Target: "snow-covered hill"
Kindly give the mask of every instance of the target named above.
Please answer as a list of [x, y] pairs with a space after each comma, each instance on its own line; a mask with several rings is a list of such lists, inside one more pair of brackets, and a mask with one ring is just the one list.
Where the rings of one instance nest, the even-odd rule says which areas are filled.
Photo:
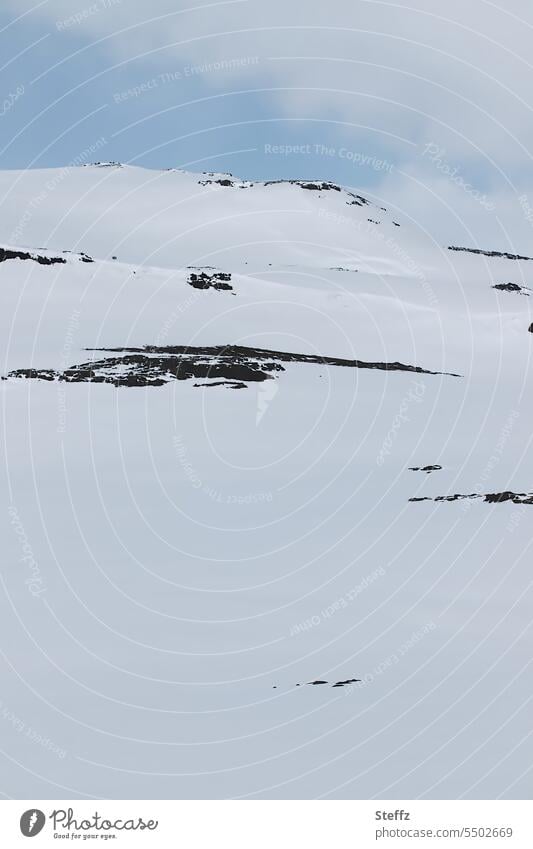
[[222, 174], [194, 174], [103, 164], [83, 168], [0, 173], [0, 326], [5, 482], [2, 491], [4, 565], [1, 638], [7, 719], [0, 728], [14, 797], [94, 796], [111, 798], [234, 797], [528, 797], [531, 527], [533, 488], [531, 379], [533, 260], [491, 254], [490, 246], [439, 246], [391, 205], [329, 183], [306, 181], [253, 183]]

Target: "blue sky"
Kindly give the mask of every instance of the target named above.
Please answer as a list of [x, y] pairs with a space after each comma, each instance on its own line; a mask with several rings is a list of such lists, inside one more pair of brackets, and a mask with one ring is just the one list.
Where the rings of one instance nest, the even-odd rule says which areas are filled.
[[[305, 177], [327, 179], [391, 197], [412, 216], [426, 215], [429, 203], [437, 225], [446, 220], [450, 235], [473, 227], [502, 243], [511, 218], [529, 241], [531, 225], [524, 226], [520, 197], [525, 194], [533, 200], [532, 175], [533, 102], [530, 45], [533, 32], [533, 12], [527, 2], [515, 0], [501, 7], [487, 0], [464, 2], [357, 0], [331, 1], [234, 0], [211, 3], [123, 0], [4, 0], [0, 17], [3, 101], [0, 118], [0, 168], [56, 167], [86, 159], [116, 160], [153, 168], [230, 171], [249, 179]], [[98, 140], [106, 140], [95, 157], [87, 153]]]
[[[303, 176], [374, 184], [381, 173], [408, 156], [412, 146], [399, 135], [397, 139], [375, 130], [358, 127], [323, 103], [296, 110], [291, 116], [280, 102], [279, 80], [273, 78], [271, 57], [243, 50], [242, 41], [222, 50], [215, 40], [193, 55], [179, 49], [162, 50], [158, 57], [139, 57], [140, 49], [124, 57], [112, 48], [114, 10], [80, 3], [63, 17], [44, 16], [39, 9], [16, 21], [17, 14], [1, 14], [2, 55], [10, 63], [3, 73], [5, 97], [24, 87], [24, 94], [13, 103], [2, 123], [1, 168], [57, 167], [77, 159], [94, 142], [102, 137], [107, 141], [102, 158], [158, 168], [181, 167], [193, 170], [234, 170], [251, 179]], [[92, 14], [105, 16], [107, 42], [90, 26]]]

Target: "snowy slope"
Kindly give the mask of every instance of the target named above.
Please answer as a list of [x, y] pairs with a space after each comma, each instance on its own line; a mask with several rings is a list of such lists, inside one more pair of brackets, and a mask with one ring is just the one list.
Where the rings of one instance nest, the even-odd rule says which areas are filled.
[[531, 535], [533, 472], [530, 447], [533, 261], [450, 250], [434, 243], [394, 210], [342, 187], [306, 181], [255, 185], [223, 174], [203, 175], [105, 165], [49, 171], [0, 173], [0, 326], [5, 483], [2, 489], [3, 582], [1, 640], [4, 680], [2, 737], [4, 785], [14, 798], [69, 796], [122, 798], [225, 797], [529, 798]]

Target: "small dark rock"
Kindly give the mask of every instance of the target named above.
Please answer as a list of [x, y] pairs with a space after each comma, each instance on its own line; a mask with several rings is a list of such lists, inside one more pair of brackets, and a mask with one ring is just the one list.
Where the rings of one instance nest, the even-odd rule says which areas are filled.
[[235, 185], [235, 184], [231, 179], [227, 178], [223, 178], [215, 179], [210, 178], [205, 180], [199, 181], [199, 184], [203, 186], [216, 184], [225, 187], [231, 187]]
[[[506, 491], [501, 493], [485, 494], [485, 501], [488, 503], [502, 503], [508, 501], [512, 501], [518, 495], [510, 491]], [[518, 496], [521, 497], [526, 497], [523, 493]]]
[[229, 282], [232, 274], [221, 272], [208, 273], [203, 271], [199, 273], [194, 272], [190, 274], [187, 281], [189, 285], [197, 289], [205, 290], [210, 289], [214, 289], [219, 291], [227, 290], [232, 291], [233, 289]]
[[352, 197], [352, 200], [347, 202], [348, 205], [356, 205], [358, 206], [369, 205], [370, 203], [366, 198], [360, 195], [349, 193], [350, 197]]
[[510, 283], [498, 284], [494, 285], [492, 288], [496, 290], [510, 292], [517, 292], [517, 293], [522, 291], [522, 287], [517, 284], [509, 282]]

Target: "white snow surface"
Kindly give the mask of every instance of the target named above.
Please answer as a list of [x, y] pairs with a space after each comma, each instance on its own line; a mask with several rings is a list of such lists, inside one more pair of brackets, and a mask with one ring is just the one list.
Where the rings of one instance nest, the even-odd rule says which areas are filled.
[[[0, 742], [3, 792], [15, 798], [392, 798], [529, 798], [531, 794], [531, 505], [472, 501], [412, 503], [410, 497], [533, 491], [531, 332], [533, 297], [491, 288], [506, 281], [533, 288], [533, 262], [448, 251], [392, 208], [358, 201], [346, 190], [245, 182], [226, 176], [112, 166], [0, 173], [0, 247], [67, 260], [53, 266], [16, 258], [0, 262], [1, 375], [23, 368], [62, 370], [92, 358], [86, 348], [230, 344], [377, 362], [400, 362], [460, 377], [288, 363], [274, 379], [242, 389], [195, 388], [192, 380], [145, 388], [9, 378], [0, 383], [5, 474], [1, 492], [2, 549]], [[186, 282], [194, 267], [231, 273], [233, 291], [197, 290]], [[435, 464], [443, 468], [428, 474], [408, 468]], [[355, 678], [362, 682], [335, 689], [332, 683]]]

